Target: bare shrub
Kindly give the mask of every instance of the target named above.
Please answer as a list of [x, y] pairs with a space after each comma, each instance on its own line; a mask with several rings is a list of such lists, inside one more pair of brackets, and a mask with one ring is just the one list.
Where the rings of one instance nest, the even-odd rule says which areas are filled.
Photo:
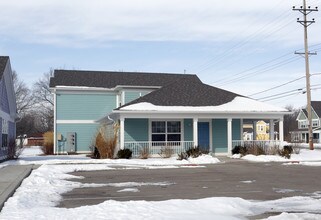
[[277, 155], [279, 151], [279, 147], [277, 146], [271, 146], [267, 148], [266, 153], [268, 155]]
[[146, 159], [150, 157], [150, 152], [149, 147], [142, 147], [142, 149], [140, 151], [140, 158], [142, 159]]
[[161, 148], [159, 155], [163, 158], [169, 158], [173, 155], [174, 151], [174, 149], [170, 146], [163, 146], [165, 147]]
[[44, 139], [44, 143], [41, 147], [42, 152], [46, 155], [51, 155], [53, 154], [54, 138], [54, 133], [51, 131], [47, 132], [43, 134]]
[[95, 145], [99, 153], [100, 157], [100, 159], [104, 159], [108, 158], [110, 159], [114, 158], [114, 154], [117, 142], [117, 141], [116, 137], [106, 140], [103, 135], [102, 135], [100, 131], [96, 137]]
[[266, 153], [263, 147], [258, 145], [252, 145], [245, 148], [247, 149], [246, 154], [251, 154], [256, 156], [261, 155], [266, 155]]
[[300, 154], [301, 146], [300, 148], [300, 143], [296, 142], [295, 143], [294, 142], [292, 146], [293, 148], [293, 152], [296, 154]]
[[24, 148], [19, 146], [20, 145], [17, 145], [14, 139], [12, 139], [9, 141], [8, 152], [8, 159], [18, 159], [22, 152]]

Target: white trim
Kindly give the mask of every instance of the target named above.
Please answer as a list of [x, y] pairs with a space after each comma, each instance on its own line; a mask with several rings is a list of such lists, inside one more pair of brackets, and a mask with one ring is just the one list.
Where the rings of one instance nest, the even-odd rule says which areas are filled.
[[121, 90], [128, 89], [148, 89], [152, 90], [153, 89], [158, 89], [162, 87], [160, 86], [136, 86], [122, 85], [118, 85], [114, 88], [117, 89], [123, 89]]
[[56, 120], [56, 123], [59, 124], [97, 124], [99, 123], [94, 120]]
[[195, 146], [198, 146], [198, 118], [193, 118], [193, 141]]
[[119, 102], [119, 96], [121, 95], [117, 94], [116, 95], [116, 106], [115, 104], [116, 108], [120, 107]]
[[279, 121], [279, 139], [282, 143], [284, 140], [284, 130], [283, 119], [282, 117]]
[[125, 101], [125, 91], [122, 91], [121, 94], [121, 105], [125, 105], [126, 104]]
[[54, 96], [54, 152], [52, 153], [56, 154], [57, 152], [57, 127], [56, 122], [57, 124], [56, 120], [57, 116], [56, 105], [56, 94], [55, 89], [53, 94]]
[[194, 118], [196, 117], [200, 119], [206, 119], [210, 118], [221, 119], [225, 119], [229, 117], [233, 118], [244, 119], [255, 119], [259, 120], [261, 119], [263, 120], [267, 118], [272, 119], [279, 120], [280, 117], [283, 117], [284, 113], [264, 113], [250, 112], [246, 113], [242, 112], [237, 113], [225, 112], [220, 113], [208, 112], [172, 112], [174, 111], [168, 112], [162, 112], [148, 111], [144, 112], [142, 111], [138, 112], [134, 112], [114, 110], [111, 114], [112, 115], [121, 115], [127, 118], [160, 118], [158, 119], [165, 118], [171, 119], [174, 118]]
[[121, 117], [120, 120], [120, 149], [124, 149], [125, 137], [125, 133], [124, 135], [125, 131], [125, 127], [124, 129], [125, 123], [124, 124], [125, 118]]
[[11, 115], [1, 110], [0, 111], [0, 116], [1, 118], [11, 122], [15, 122], [15, 120], [10, 116]]
[[[165, 128], [166, 130], [165, 135], [167, 140], [167, 123], [169, 121], [179, 121], [180, 123], [181, 130], [180, 135], [181, 133], [180, 140], [181, 138], [180, 142], [185, 141], [184, 136], [184, 119], [171, 119], [167, 120], [155, 118], [155, 119], [153, 118], [151, 119], [149, 119], [148, 123], [149, 127], [149, 131], [148, 138], [151, 143], [152, 141], [152, 122], [155, 121], [165, 121], [166, 126]], [[168, 141], [166, 140], [165, 140], [166, 143]]]

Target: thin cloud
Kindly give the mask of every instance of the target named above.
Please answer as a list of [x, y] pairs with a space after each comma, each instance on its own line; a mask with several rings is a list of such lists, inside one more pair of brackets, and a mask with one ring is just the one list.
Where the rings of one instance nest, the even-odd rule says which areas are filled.
[[[26, 42], [59, 45], [76, 45], [81, 46], [98, 44], [105, 44], [110, 41], [218, 41], [225, 41], [233, 37], [237, 36], [235, 40], [243, 40], [261, 27], [274, 17], [280, 15], [283, 11], [290, 10], [292, 5], [283, 1], [263, 1], [251, 0], [246, 3], [238, 0], [231, 0], [227, 2], [208, 0], [191, 1], [185, 0], [111, 0], [107, 1], [99, 0], [90, 1], [82, 0], [58, 0], [54, 1], [44, 0], [33, 0], [25, 1], [14, 0], [0, 3], [2, 10], [0, 17], [0, 32], [5, 36]], [[297, 36], [288, 35], [285, 28], [273, 36], [281, 41], [288, 42]], [[274, 31], [273, 27], [265, 32], [258, 33], [262, 38]], [[284, 24], [284, 20], [281, 16], [274, 24], [276, 26]], [[293, 23], [295, 23], [295, 15], [293, 15]]]

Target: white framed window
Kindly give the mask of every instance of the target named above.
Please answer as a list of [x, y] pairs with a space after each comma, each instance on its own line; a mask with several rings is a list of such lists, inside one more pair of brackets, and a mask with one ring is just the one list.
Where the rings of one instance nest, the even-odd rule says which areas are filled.
[[299, 128], [301, 129], [309, 127], [307, 125], [307, 121], [303, 120], [305, 121], [299, 121]]
[[319, 125], [319, 120], [313, 120], [312, 123], [313, 128], [314, 127], [318, 127]]
[[151, 122], [151, 138], [152, 142], [172, 142], [170, 141], [176, 142], [181, 141], [181, 121], [174, 121], [176, 120], [166, 121], [156, 120]]
[[8, 147], [8, 121], [4, 119], [2, 119], [2, 147]]

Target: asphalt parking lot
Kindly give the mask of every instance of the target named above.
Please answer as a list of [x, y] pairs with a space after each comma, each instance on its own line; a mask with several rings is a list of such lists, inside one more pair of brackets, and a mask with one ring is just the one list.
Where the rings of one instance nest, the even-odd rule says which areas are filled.
[[[172, 199], [197, 199], [211, 197], [239, 197], [252, 200], [270, 200], [293, 196], [306, 196], [316, 192], [321, 192], [321, 181], [320, 168], [297, 165], [286, 166], [279, 163], [253, 163], [237, 160], [237, 161], [208, 165], [204, 167], [192, 167], [172, 169], [160, 168], [162, 169], [124, 169], [120, 167], [115, 170], [76, 172], [71, 174], [85, 177], [82, 179], [71, 179], [71, 181], [76, 181], [84, 183], [94, 183], [98, 184], [115, 183], [126, 183], [130, 182], [141, 183], [157, 183], [154, 185], [138, 186], [132, 187], [129, 191], [127, 186], [120, 187], [110, 186], [77, 188], [63, 195], [63, 199], [58, 207], [72, 208], [81, 206], [98, 204], [106, 200], [111, 200], [124, 201], [135, 200], [158, 201]], [[162, 185], [158, 185], [159, 182], [167, 183]]]

